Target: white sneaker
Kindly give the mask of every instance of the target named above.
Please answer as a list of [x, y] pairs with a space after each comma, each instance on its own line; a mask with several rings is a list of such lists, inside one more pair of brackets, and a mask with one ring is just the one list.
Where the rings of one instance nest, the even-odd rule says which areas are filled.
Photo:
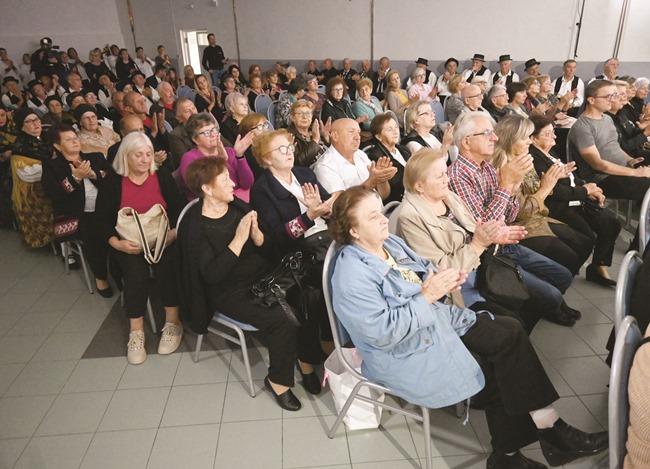
[[174, 353], [179, 346], [183, 335], [183, 328], [181, 323], [177, 325], [173, 323], [167, 322], [163, 328], [158, 350], [158, 354], [164, 355]]
[[130, 364], [136, 365], [140, 364], [144, 362], [147, 356], [145, 348], [145, 340], [144, 331], [136, 330], [129, 333], [129, 340], [127, 346], [127, 359]]

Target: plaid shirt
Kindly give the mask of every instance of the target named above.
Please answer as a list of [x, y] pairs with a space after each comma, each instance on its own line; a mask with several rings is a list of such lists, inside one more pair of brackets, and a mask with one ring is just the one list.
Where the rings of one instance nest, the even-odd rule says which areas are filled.
[[459, 154], [457, 159], [449, 168], [448, 173], [450, 180], [450, 187], [464, 202], [476, 218], [485, 221], [497, 219], [504, 214], [506, 223], [513, 223], [519, 211], [519, 203], [509, 190], [499, 187], [496, 170], [491, 164], [485, 161], [479, 164]]

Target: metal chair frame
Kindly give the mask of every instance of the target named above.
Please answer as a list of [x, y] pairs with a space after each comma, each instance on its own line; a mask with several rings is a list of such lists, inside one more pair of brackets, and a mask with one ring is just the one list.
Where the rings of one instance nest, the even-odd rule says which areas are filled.
[[629, 313], [628, 309], [634, 283], [634, 279], [639, 269], [644, 262], [637, 251], [630, 251], [624, 257], [618, 274], [615, 296], [615, 316], [614, 320], [616, 333], [618, 332], [623, 320]]
[[649, 211], [650, 203], [650, 188], [646, 193], [642, 202], [639, 217], [639, 252], [642, 256], [645, 251], [646, 246], [650, 243], [650, 215]]
[[67, 260], [67, 259], [71, 252], [79, 256], [88, 290], [92, 294], [95, 292], [91, 282], [85, 257], [83, 251], [83, 242], [78, 239], [73, 239], [61, 243], [61, 250], [64, 261], [65, 271], [66, 275], [71, 274]]

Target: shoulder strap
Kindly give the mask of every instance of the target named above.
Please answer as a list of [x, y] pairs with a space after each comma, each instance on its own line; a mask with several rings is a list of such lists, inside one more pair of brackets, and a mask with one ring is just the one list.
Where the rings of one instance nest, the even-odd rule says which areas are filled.
[[556, 79], [554, 90], [554, 93], [557, 95], [561, 87], [563, 79], [563, 77], [558, 77], [560, 78]]
[[572, 90], [577, 88], [579, 80], [579, 77], [575, 76], [574, 77], [572, 81], [572, 86], [571, 88]]

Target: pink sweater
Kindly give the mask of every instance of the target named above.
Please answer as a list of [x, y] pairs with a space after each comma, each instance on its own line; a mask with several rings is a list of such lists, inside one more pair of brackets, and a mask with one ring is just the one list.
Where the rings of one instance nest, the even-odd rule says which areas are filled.
[[[235, 183], [234, 195], [248, 203], [250, 189], [254, 182], [254, 177], [245, 157], [237, 158], [234, 149], [230, 147], [226, 147], [226, 151], [228, 155], [227, 166], [231, 180]], [[185, 177], [188, 166], [195, 160], [206, 156], [197, 148], [193, 148], [184, 154], [181, 159], [179, 168], [179, 172], [183, 193], [188, 201], [194, 200], [198, 197], [190, 191], [185, 182]]]

